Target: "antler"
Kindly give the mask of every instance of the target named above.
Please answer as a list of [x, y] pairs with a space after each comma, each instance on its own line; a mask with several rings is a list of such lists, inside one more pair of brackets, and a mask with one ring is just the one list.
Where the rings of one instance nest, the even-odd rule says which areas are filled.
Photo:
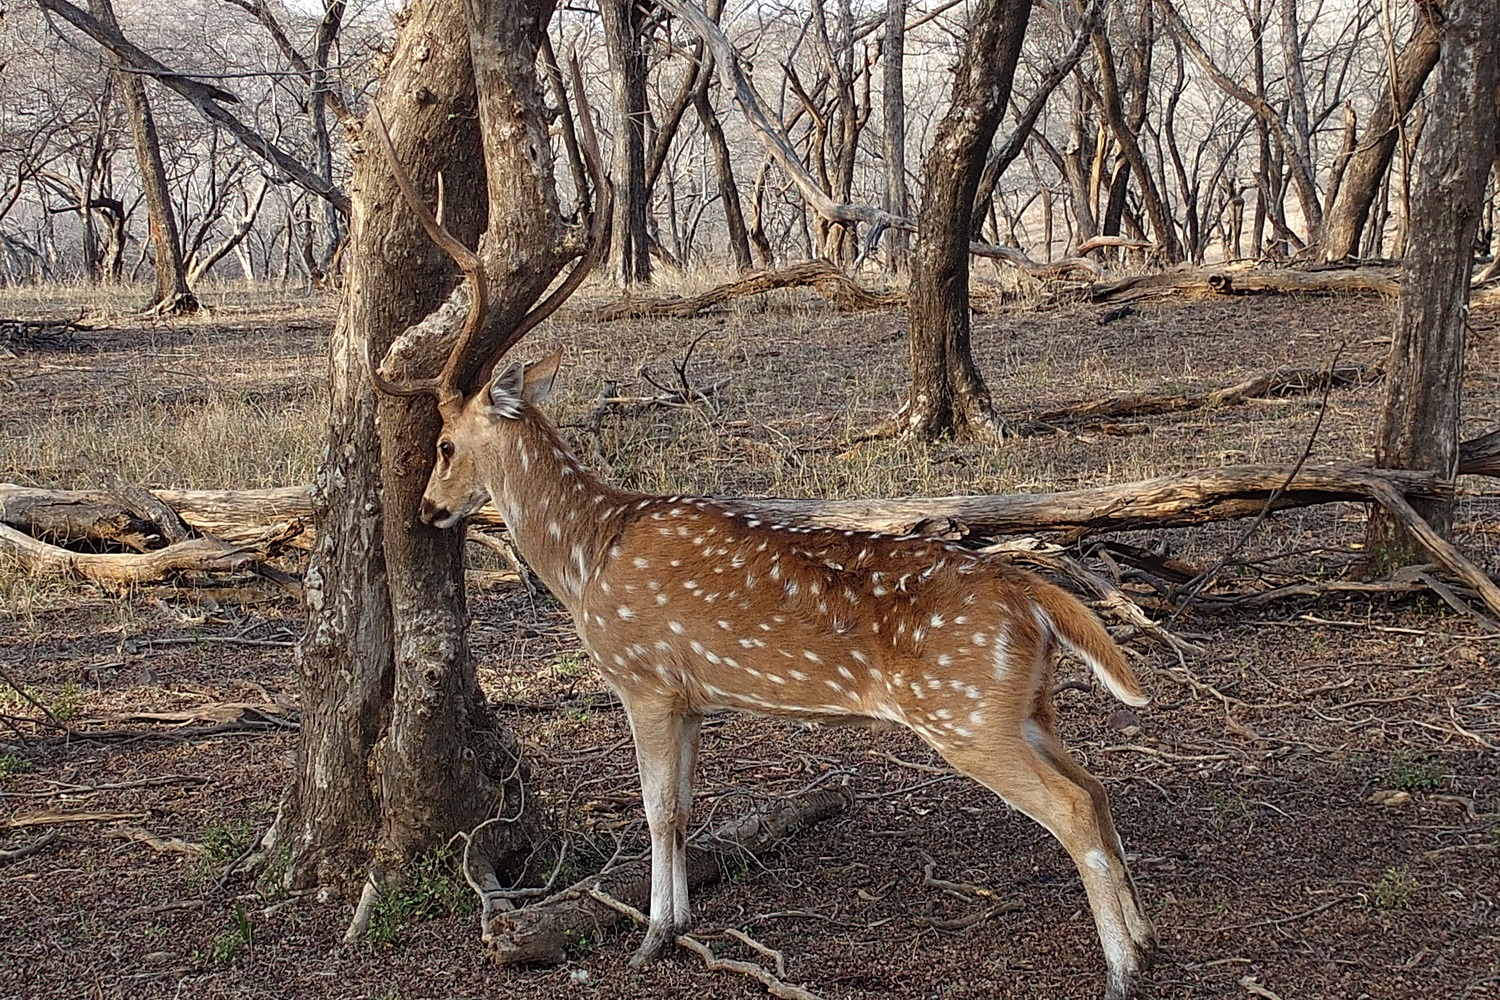
[[[425, 205], [398, 157], [378, 108], [372, 108], [378, 140], [391, 165], [396, 183], [428, 236], [451, 256], [471, 287], [471, 301], [465, 323], [441, 371], [436, 377], [395, 383], [380, 374], [378, 364], [370, 363], [370, 378], [381, 392], [404, 397], [432, 394], [442, 405], [462, 400], [463, 392], [457, 381], [458, 369], [482, 325], [488, 305], [487, 273], [480, 257], [448, 232], [440, 219]], [[600, 194], [591, 225], [587, 248], [559, 287], [520, 319], [512, 330], [501, 339], [480, 368], [487, 376], [501, 356], [566, 301], [596, 265], [607, 247], [613, 195], [603, 163], [576, 57], [571, 57], [571, 70], [582, 125], [584, 158], [596, 189]], [[442, 213], [442, 184], [439, 176], [439, 212]]]
[[411, 178], [400, 161], [378, 107], [372, 107], [377, 136], [383, 151], [391, 165], [396, 183], [428, 236], [451, 256], [468, 281], [472, 298], [464, 325], [441, 371], [436, 377], [401, 383], [392, 382], [379, 373], [378, 365], [371, 365], [371, 377], [380, 391], [399, 396], [434, 395], [441, 404], [462, 399], [462, 390], [457, 384], [457, 369], [482, 324], [487, 307], [487, 278], [483, 263], [477, 254], [451, 235], [420, 197]]

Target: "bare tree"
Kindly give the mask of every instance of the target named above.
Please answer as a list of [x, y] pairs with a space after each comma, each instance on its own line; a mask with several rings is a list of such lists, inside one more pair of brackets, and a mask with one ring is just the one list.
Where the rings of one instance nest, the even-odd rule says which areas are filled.
[[[885, 11], [885, 31], [883, 43], [882, 130], [882, 153], [884, 161], [882, 196], [882, 208], [894, 215], [907, 216], [910, 212], [906, 173], [906, 102], [904, 82], [905, 52], [905, 22], [908, 0], [887, 0]], [[903, 229], [888, 227], [885, 237], [888, 269], [896, 273], [905, 271], [910, 250], [908, 234]]]
[[1330, 205], [1321, 234], [1320, 255], [1324, 260], [1342, 260], [1355, 255], [1383, 180], [1387, 177], [1402, 123], [1412, 110], [1439, 56], [1441, 37], [1435, 12], [1430, 4], [1418, 4], [1418, 26], [1392, 62], [1383, 92], [1372, 106], [1365, 127], [1339, 171], [1339, 183], [1330, 196]]
[[924, 437], [996, 434], [1001, 429], [986, 386], [971, 354], [969, 312], [969, 240], [975, 195], [993, 136], [1006, 109], [1031, 10], [1031, 0], [983, 0], [973, 11], [970, 30], [955, 74], [950, 109], [940, 122], [924, 166], [924, 187], [911, 280], [908, 345], [912, 380], [907, 399], [892, 420], [893, 429]]
[[618, 281], [627, 286], [651, 281], [651, 242], [647, 222], [650, 194], [647, 184], [646, 163], [647, 75], [646, 36], [650, 0], [601, 0], [599, 7], [604, 25], [613, 100], [615, 141], [611, 183], [620, 194], [615, 204], [612, 259]]
[[[156, 278], [156, 290], [150, 308], [159, 313], [188, 313], [196, 311], [198, 303], [188, 284], [181, 243], [170, 199], [157, 130], [141, 76], [130, 72], [126, 63], [118, 54], [110, 53], [115, 68], [113, 74], [128, 120], [147, 207]], [[118, 34], [119, 29], [110, 0], [90, 0], [91, 13], [108, 30]]]

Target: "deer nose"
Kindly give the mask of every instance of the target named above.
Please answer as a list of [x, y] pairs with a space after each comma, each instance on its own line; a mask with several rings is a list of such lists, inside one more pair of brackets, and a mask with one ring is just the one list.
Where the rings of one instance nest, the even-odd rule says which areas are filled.
[[443, 509], [439, 507], [426, 497], [423, 497], [419, 509], [419, 517], [422, 522], [429, 525], [433, 524], [436, 519], [446, 513]]

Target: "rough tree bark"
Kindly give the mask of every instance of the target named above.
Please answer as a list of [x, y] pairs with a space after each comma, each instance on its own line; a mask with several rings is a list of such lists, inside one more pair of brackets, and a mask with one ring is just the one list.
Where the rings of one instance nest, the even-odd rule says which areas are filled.
[[908, 334], [911, 380], [908, 398], [892, 419], [889, 430], [925, 437], [995, 434], [1000, 428], [988, 391], [971, 355], [969, 312], [969, 238], [975, 194], [989, 148], [1009, 100], [1011, 85], [1031, 10], [1031, 0], [983, 0], [971, 15], [971, 28], [955, 77], [950, 109], [939, 124], [925, 164], [926, 185], [918, 219], [918, 239], [912, 266]]
[[[142, 76], [128, 71], [128, 61], [111, 50], [108, 57], [114, 68], [112, 72], [128, 120], [148, 214], [148, 223], [157, 288], [150, 309], [165, 314], [193, 313], [198, 309], [198, 302], [189, 287], [181, 243], [173, 210], [155, 122], [148, 101]], [[110, 0], [90, 0], [90, 13], [111, 32], [119, 35], [120, 29]]]
[[[500, 811], [516, 810], [523, 778], [513, 741], [486, 711], [466, 644], [461, 535], [427, 529], [416, 517], [438, 421], [429, 401], [374, 397], [368, 382], [367, 361], [439, 305], [454, 279], [450, 259], [429, 242], [399, 194], [390, 168], [367, 135], [356, 165], [347, 288], [330, 350], [330, 439], [315, 487], [318, 539], [304, 583], [310, 618], [300, 650], [303, 718], [295, 777], [264, 846], [288, 853], [287, 877], [291, 886], [343, 885], [354, 871], [383, 875], [402, 859], [437, 847]], [[375, 105], [390, 124], [397, 154], [426, 191], [441, 171], [450, 203], [477, 207], [449, 215], [454, 234], [496, 260], [491, 280], [497, 302], [532, 294], [560, 269], [559, 220], [534, 73], [538, 40], [550, 10], [546, 2], [464, 6], [451, 0], [417, 0], [403, 15]], [[529, 826], [493, 823], [477, 854], [503, 873], [511, 872], [529, 842]]]
[[[1500, 7], [1491, 0], [1455, 0], [1447, 6], [1436, 85], [1418, 156], [1409, 239], [1389, 361], [1386, 399], [1377, 430], [1375, 460], [1379, 468], [1430, 469], [1449, 479], [1457, 472], [1465, 323], [1475, 245], [1488, 169], [1495, 147], [1497, 50], [1500, 46]], [[1369, 523], [1366, 540], [1373, 566], [1410, 561], [1423, 551], [1407, 530], [1384, 513], [1376, 510]], [[1444, 537], [1452, 531], [1452, 502], [1414, 503], [1416, 510]]]

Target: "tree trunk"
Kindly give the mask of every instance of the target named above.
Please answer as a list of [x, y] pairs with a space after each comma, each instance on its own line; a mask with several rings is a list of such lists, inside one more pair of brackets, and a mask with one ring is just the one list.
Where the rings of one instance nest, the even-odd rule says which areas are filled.
[[[345, 0], [325, 0], [325, 10], [315, 36], [314, 53], [309, 82], [310, 109], [315, 141], [315, 171], [332, 188], [334, 181], [332, 144], [327, 121], [328, 103], [324, 96], [330, 88], [328, 77], [328, 64], [331, 51], [339, 32], [345, 10]], [[344, 218], [332, 203], [325, 200], [323, 204], [324, 230], [323, 246], [318, 256], [318, 266], [326, 275], [333, 270], [333, 260], [344, 237]]]
[[[693, 100], [695, 111], [707, 137], [714, 157], [721, 205], [725, 216], [729, 248], [737, 270], [741, 272], [749, 271], [752, 267], [749, 238], [738, 187], [734, 174], [732, 160], [723, 131], [708, 95], [712, 74], [706, 69]], [[705, 55], [705, 59], [711, 60], [713, 56]]]
[[[1489, 163], [1495, 149], [1497, 48], [1500, 44], [1500, 7], [1491, 0], [1456, 0], [1447, 6], [1448, 19], [1442, 30], [1440, 73], [1419, 154], [1410, 226], [1410, 246], [1403, 264], [1402, 285], [1388, 366], [1387, 395], [1377, 430], [1375, 456], [1378, 467], [1431, 470], [1448, 479], [1456, 474], [1465, 323], [1475, 242]], [[1368, 557], [1376, 567], [1408, 562], [1423, 551], [1407, 530], [1379, 510], [1372, 515], [1367, 532]], [[1412, 504], [1441, 536], [1451, 532], [1452, 502], [1416, 502]]]
[[[438, 848], [499, 810], [516, 810], [523, 777], [510, 736], [487, 714], [463, 636], [462, 533], [435, 533], [414, 517], [438, 425], [430, 403], [372, 396], [366, 369], [397, 333], [420, 320], [442, 301], [453, 279], [450, 258], [430, 243], [402, 201], [388, 162], [367, 152], [357, 157], [347, 285], [330, 351], [330, 438], [315, 488], [318, 538], [304, 584], [310, 619], [300, 648], [302, 723], [296, 771], [266, 847], [287, 852], [289, 885], [346, 884], [352, 873]], [[494, 171], [494, 151], [482, 150], [475, 129], [455, 126], [477, 118], [474, 61], [487, 65], [478, 82], [511, 102], [519, 67], [531, 78], [542, 14], [507, 4], [512, 36], [504, 47], [493, 44], [435, 45], [472, 35], [462, 5], [448, 0], [419, 0], [407, 10], [375, 104], [392, 127], [397, 153], [425, 191], [441, 171], [450, 204], [495, 207], [485, 195], [486, 165]], [[479, 853], [502, 868], [526, 846], [531, 828], [524, 822], [490, 827], [511, 841], [482, 844]], [[474, 244], [487, 219], [484, 209], [449, 213], [456, 238]], [[528, 228], [510, 216], [503, 221], [546, 241], [556, 229], [532, 218]], [[523, 189], [532, 176], [513, 169], [496, 188]], [[515, 101], [512, 118], [535, 120], [536, 104]], [[536, 137], [512, 126], [509, 145], [528, 146]], [[528, 280], [546, 282], [556, 270], [540, 267]], [[497, 278], [496, 297], [505, 295], [510, 269]], [[516, 195], [513, 212], [533, 207]]]
[[939, 124], [925, 166], [926, 185], [918, 222], [918, 242], [913, 258], [909, 320], [911, 383], [908, 399], [894, 418], [895, 430], [927, 438], [994, 434], [1000, 429], [987, 389], [971, 355], [969, 315], [969, 239], [974, 201], [982, 169], [997, 127], [1008, 105], [1011, 85], [1031, 10], [1031, 0], [982, 0], [971, 16], [970, 32], [956, 72], [950, 109]]
[[[910, 211], [906, 175], [906, 137], [904, 76], [905, 22], [908, 0], [887, 0], [885, 18], [883, 81], [882, 92], [883, 118], [882, 145], [884, 164], [882, 196], [882, 208], [893, 215], [908, 216]], [[892, 274], [906, 271], [910, 249], [909, 233], [891, 226], [884, 236], [887, 256], [886, 267]]]
[[647, 227], [649, 194], [646, 183], [646, 63], [643, 36], [646, 0], [601, 0], [599, 7], [603, 19], [614, 106], [615, 138], [611, 176], [616, 195], [612, 233], [612, 260], [617, 279], [626, 287], [651, 281], [650, 240]]
[[[127, 61], [112, 51], [108, 58], [115, 68], [112, 72], [119, 90], [130, 129], [148, 212], [148, 220], [156, 277], [156, 290], [152, 308], [165, 313], [190, 313], [197, 311], [198, 303], [188, 285], [182, 249], [172, 209], [156, 126], [149, 106], [142, 75], [126, 72]], [[110, 0], [90, 0], [90, 11], [99, 22], [116, 34], [120, 31]]]
[[1364, 229], [1395, 150], [1402, 122], [1410, 112], [1439, 56], [1441, 33], [1426, 17], [1421, 17], [1414, 34], [1403, 48], [1393, 67], [1394, 79], [1388, 80], [1384, 93], [1372, 106], [1366, 127], [1345, 167], [1334, 199], [1325, 218], [1322, 233], [1320, 255], [1326, 261], [1344, 260], [1358, 253]]

